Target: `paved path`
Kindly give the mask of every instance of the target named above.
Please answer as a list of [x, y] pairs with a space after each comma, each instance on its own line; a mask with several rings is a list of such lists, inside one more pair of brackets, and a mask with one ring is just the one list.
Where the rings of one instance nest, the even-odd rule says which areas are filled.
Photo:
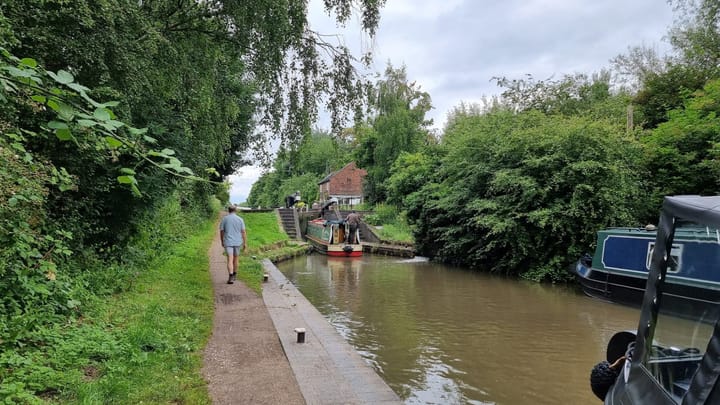
[[[279, 336], [304, 398], [310, 404], [401, 404], [399, 398], [375, 372], [319, 312], [284, 276], [269, 260], [264, 260], [263, 265], [270, 278], [263, 288], [263, 298]], [[306, 328], [305, 343], [297, 343], [295, 328]]]
[[[270, 278], [264, 285], [262, 298], [239, 281], [231, 285], [226, 284], [227, 278], [226, 264], [218, 236], [216, 236], [209, 251], [211, 276], [215, 295], [215, 311], [212, 335], [204, 351], [203, 375], [208, 382], [210, 396], [214, 404], [377, 404], [401, 404], [399, 398], [372, 369], [269, 260], [263, 261], [263, 265]], [[304, 327], [306, 331], [306, 343], [296, 344], [295, 327]]]
[[228, 276], [219, 236], [216, 236], [209, 251], [210, 269], [215, 296], [215, 310], [212, 335], [204, 351], [204, 364], [202, 372], [208, 383], [210, 395], [214, 404], [304, 404], [305, 402], [279, 340], [275, 328], [262, 298], [239, 281], [231, 285], [226, 284]]

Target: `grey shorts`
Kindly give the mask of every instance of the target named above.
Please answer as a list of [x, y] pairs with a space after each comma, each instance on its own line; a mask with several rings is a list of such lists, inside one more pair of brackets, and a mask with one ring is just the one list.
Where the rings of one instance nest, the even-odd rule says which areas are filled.
[[240, 256], [241, 248], [240, 246], [226, 246], [225, 249], [226, 253], [227, 251], [228, 256]]

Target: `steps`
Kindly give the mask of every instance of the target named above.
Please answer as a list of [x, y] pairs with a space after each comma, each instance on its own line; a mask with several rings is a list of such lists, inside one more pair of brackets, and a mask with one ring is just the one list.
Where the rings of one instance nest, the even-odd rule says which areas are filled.
[[300, 239], [301, 237], [299, 230], [299, 224], [295, 209], [293, 208], [279, 208], [277, 210], [280, 220], [282, 226], [287, 235], [292, 239]]

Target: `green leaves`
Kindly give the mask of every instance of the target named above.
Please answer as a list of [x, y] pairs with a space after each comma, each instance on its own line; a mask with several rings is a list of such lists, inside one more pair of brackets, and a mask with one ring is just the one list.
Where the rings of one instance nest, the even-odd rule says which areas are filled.
[[[445, 152], [439, 163], [423, 162], [420, 156], [404, 155], [394, 168], [390, 183], [395, 193], [406, 193], [402, 200], [408, 208], [408, 215], [418, 230], [416, 239], [422, 252], [443, 261], [514, 275], [528, 274], [537, 280], [561, 281], [565, 278], [564, 265], [572, 262], [593, 243], [596, 230], [608, 226], [621, 226], [632, 222], [640, 197], [639, 171], [639, 146], [611, 121], [602, 121], [592, 117], [565, 117], [534, 112], [518, 113], [498, 112], [460, 115], [444, 135], [442, 147]], [[549, 263], [563, 264], [552, 268]]]
[[103, 107], [98, 107], [93, 113], [93, 117], [98, 120], [101, 121], [109, 121], [111, 118], [111, 114], [109, 110]]
[[129, 185], [133, 194], [138, 197], [143, 196], [138, 187], [138, 183], [134, 175], [128, 174], [117, 177], [117, 181], [121, 184]]
[[23, 58], [18, 62], [21, 64], [28, 67], [33, 68], [37, 67], [37, 63], [35, 59], [29, 58]]
[[74, 80], [74, 76], [70, 73], [64, 70], [60, 70], [56, 73], [55, 73], [51, 71], [47, 71], [48, 77], [49, 75], [52, 79], [61, 84], [68, 84], [73, 82]]
[[55, 121], [51, 121], [48, 123], [48, 127], [52, 129], [67, 129], [68, 127], [67, 123]]
[[644, 162], [649, 173], [661, 173], [662, 176], [647, 179], [657, 200], [666, 195], [691, 194], [706, 194], [720, 189], [720, 167], [716, 145], [720, 140], [720, 80], [712, 80], [702, 90], [684, 99], [683, 107], [674, 110], [667, 114], [668, 120], [641, 138], [644, 148]]
[[120, 147], [124, 144], [119, 140], [114, 137], [108, 136], [104, 138], [109, 147], [115, 149]]
[[126, 175], [122, 175], [124, 176], [118, 176], [117, 179], [119, 183], [124, 184], [136, 184], [137, 182], [134, 176]]
[[[6, 86], [10, 86], [14, 89], [32, 82], [35, 87], [31, 87], [29, 97], [33, 102], [45, 104], [56, 114], [56, 119], [49, 121], [45, 127], [60, 141], [74, 141], [79, 150], [99, 148], [107, 151], [109, 159], [116, 160], [119, 153], [129, 153], [139, 160], [151, 164], [172, 174], [194, 180], [204, 181], [175, 157], [175, 150], [168, 148], [157, 151], [147, 148], [144, 144], [156, 144], [157, 140], [147, 134], [147, 128], [136, 128], [118, 120], [110, 108], [120, 105], [117, 101], [97, 102], [87, 94], [91, 89], [76, 82], [73, 74], [65, 70], [55, 72], [43, 70], [34, 59], [16, 59], [3, 49], [4, 59], [0, 59], [0, 70], [17, 79], [18, 83], [10, 82], [0, 76]], [[141, 196], [134, 170], [124, 168], [116, 179], [120, 184], [129, 185], [133, 194]], [[43, 85], [42, 76], [48, 77], [61, 86]], [[60, 185], [62, 192], [71, 189], [69, 185], [63, 183]], [[8, 60], [17, 62], [16, 66], [8, 65]], [[209, 173], [218, 173], [213, 168]], [[17, 197], [12, 204], [17, 203]]]
[[73, 139], [73, 137], [72, 133], [69, 128], [60, 128], [55, 131], [55, 134], [58, 139], [62, 141], [68, 141]]

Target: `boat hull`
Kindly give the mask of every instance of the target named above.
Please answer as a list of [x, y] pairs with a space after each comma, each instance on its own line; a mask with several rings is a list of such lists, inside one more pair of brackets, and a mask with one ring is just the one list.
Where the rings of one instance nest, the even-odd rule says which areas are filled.
[[[315, 248], [320, 253], [335, 257], [358, 257], [362, 256], [363, 250], [362, 244], [357, 243], [351, 244], [345, 242], [347, 238], [347, 228], [345, 222], [318, 220], [309, 221], [306, 234], [306, 238]], [[356, 240], [360, 239], [356, 235]]]
[[[575, 267], [575, 277], [584, 293], [588, 296], [612, 302], [637, 307], [641, 306], [647, 283], [647, 274], [629, 275], [589, 267], [579, 261]], [[665, 308], [669, 308], [674, 315], [681, 316], [706, 311], [716, 311], [717, 303], [720, 299], [720, 290], [703, 286], [698, 286], [683, 284], [683, 281], [668, 275], [662, 297]]]
[[307, 235], [307, 239], [319, 253], [325, 254], [329, 256], [338, 257], [358, 257], [362, 256], [362, 245], [358, 244], [350, 245], [352, 244], [329, 244], [314, 237]]
[[[655, 229], [634, 228], [610, 228], [598, 231], [597, 245], [594, 256], [586, 255], [577, 262], [573, 272], [584, 293], [590, 296], [613, 302], [640, 307], [643, 300], [656, 241], [657, 233]], [[720, 298], [720, 275], [707, 263], [713, 263], [716, 257], [720, 257], [720, 234], [707, 228], [697, 227], [680, 227], [677, 231], [668, 256], [668, 266], [662, 299], [676, 315], [696, 313], [700, 310], [713, 309]]]

